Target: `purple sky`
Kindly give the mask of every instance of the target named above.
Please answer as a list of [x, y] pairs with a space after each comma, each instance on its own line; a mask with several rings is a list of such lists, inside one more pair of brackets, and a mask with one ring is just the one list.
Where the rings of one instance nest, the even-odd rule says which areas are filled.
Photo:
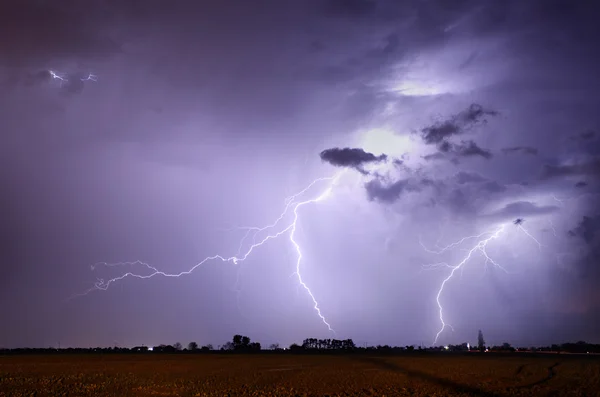
[[[475, 342], [480, 328], [489, 343], [528, 345], [577, 340], [600, 343], [600, 208], [595, 203], [600, 193], [599, 34], [597, 6], [588, 1], [379, 1], [355, 0], [161, 1], [157, 0], [51, 1], [13, 0], [0, 4], [0, 46], [1, 216], [0, 243], [0, 346], [122, 346], [196, 341], [218, 345], [240, 332], [264, 344], [298, 342], [307, 337], [353, 338], [358, 344], [431, 344], [441, 326], [436, 296], [441, 285], [477, 242], [506, 226], [484, 249], [497, 266], [477, 250], [447, 283], [440, 297], [446, 327], [437, 343]], [[314, 180], [347, 169], [335, 182], [321, 181], [297, 200], [314, 199], [331, 187], [326, 199], [299, 207], [294, 239], [302, 249], [301, 274], [335, 333], [328, 332], [294, 273], [297, 255], [288, 232], [256, 249], [243, 263], [209, 261], [183, 277], [125, 278], [86, 295], [68, 299], [127, 272], [148, 276], [152, 271], [141, 265], [91, 266], [99, 262], [142, 261], [166, 273], [185, 272], [209, 255], [235, 256], [245, 232], [235, 226], [265, 226], [274, 222], [285, 208], [285, 198], [304, 189]], [[433, 253], [465, 236], [491, 233], [438, 254]], [[271, 233], [283, 230], [294, 221], [291, 209]], [[521, 228], [511, 222], [523, 217]]]

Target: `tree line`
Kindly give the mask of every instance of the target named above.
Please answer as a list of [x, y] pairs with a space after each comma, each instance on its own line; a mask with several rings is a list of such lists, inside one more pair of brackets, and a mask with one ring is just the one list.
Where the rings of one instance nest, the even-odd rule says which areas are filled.
[[268, 349], [263, 349], [260, 343], [251, 341], [250, 337], [239, 334], [234, 335], [232, 340], [216, 347], [210, 344], [200, 346], [195, 342], [191, 342], [184, 348], [182, 344], [178, 342], [171, 345], [161, 344], [157, 346], [138, 346], [131, 348], [116, 347], [100, 348], [22, 348], [10, 349], [0, 348], [0, 354], [37, 354], [70, 353], [143, 353], [147, 352], [158, 353], [179, 353], [183, 354], [212, 353], [279, 353], [283, 352], [296, 353], [327, 353], [338, 352], [342, 353], [361, 352], [395, 353], [426, 352], [514, 352], [593, 353], [600, 354], [600, 344], [592, 344], [581, 341], [573, 343], [555, 344], [544, 347], [514, 348], [508, 342], [495, 346], [487, 346], [480, 330], [477, 345], [472, 346], [468, 343], [454, 345], [427, 347], [378, 345], [358, 347], [351, 338], [346, 340], [307, 338], [300, 344], [294, 343], [287, 348], [281, 348], [277, 343], [270, 345]]

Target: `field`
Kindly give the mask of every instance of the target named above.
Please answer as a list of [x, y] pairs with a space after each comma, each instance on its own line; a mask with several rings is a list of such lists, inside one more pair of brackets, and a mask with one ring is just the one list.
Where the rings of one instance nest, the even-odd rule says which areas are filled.
[[596, 357], [568, 355], [541, 355], [537, 357], [516, 354], [509, 355], [435, 355], [377, 356], [355, 355], [337, 356], [317, 355], [182, 355], [162, 355], [152, 354], [130, 355], [59, 355], [37, 356], [0, 356], [0, 396], [261, 396], [520, 396], [591, 396], [600, 394], [600, 360]]

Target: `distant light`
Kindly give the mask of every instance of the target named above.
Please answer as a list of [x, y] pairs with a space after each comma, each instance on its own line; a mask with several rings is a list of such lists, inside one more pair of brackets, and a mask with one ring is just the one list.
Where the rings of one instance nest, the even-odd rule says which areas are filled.
[[444, 346], [444, 349], [447, 350], [449, 349], [449, 346]]
[[153, 347], [148, 347], [148, 351], [153, 351]]
[[446, 88], [442, 88], [441, 84], [431, 83], [419, 82], [415, 80], [411, 81], [404, 81], [393, 89], [395, 91], [407, 96], [432, 96], [444, 94], [450, 91]]
[[414, 151], [415, 143], [411, 140], [409, 135], [405, 134], [401, 135], [391, 130], [378, 128], [380, 129], [372, 129], [364, 132], [360, 138], [358, 143], [361, 148], [368, 152], [378, 155], [384, 153], [389, 156], [398, 157], [402, 156], [402, 154]]
[[470, 350], [470, 343], [467, 343], [467, 349]]

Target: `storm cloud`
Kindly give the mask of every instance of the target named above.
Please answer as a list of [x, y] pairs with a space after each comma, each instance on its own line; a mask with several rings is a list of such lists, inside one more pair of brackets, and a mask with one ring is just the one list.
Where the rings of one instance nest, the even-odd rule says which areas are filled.
[[377, 156], [362, 149], [358, 148], [331, 148], [321, 151], [320, 156], [321, 160], [330, 164], [336, 167], [343, 167], [355, 169], [364, 174], [368, 174], [368, 172], [364, 170], [363, 165], [374, 163], [379, 163], [387, 161], [387, 155], [383, 154]]
[[502, 151], [505, 155], [516, 153], [528, 155], [536, 155], [538, 154], [538, 150], [536, 148], [524, 146], [517, 146], [513, 147], [503, 148]]
[[600, 177], [600, 158], [595, 158], [593, 159], [579, 162], [575, 164], [553, 165], [545, 165], [543, 169], [542, 179], [547, 179], [574, 176], [582, 176], [587, 175], [589, 176]]
[[443, 121], [437, 122], [432, 125], [422, 128], [420, 132], [420, 136], [426, 144], [442, 144], [445, 139], [455, 136], [464, 134], [472, 130], [476, 125], [487, 121], [487, 116], [496, 116], [498, 112], [490, 109], [486, 109], [482, 106], [478, 104], [471, 104], [467, 109], [456, 114]]

